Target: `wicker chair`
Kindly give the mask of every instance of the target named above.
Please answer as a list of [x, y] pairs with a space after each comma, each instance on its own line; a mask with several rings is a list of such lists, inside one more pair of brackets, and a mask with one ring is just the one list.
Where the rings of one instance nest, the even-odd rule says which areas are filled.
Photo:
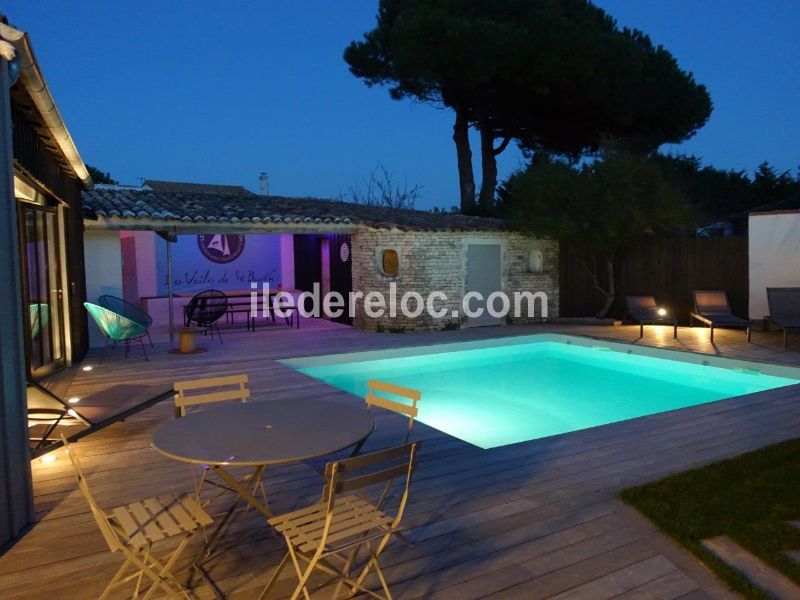
[[147, 336], [151, 346], [154, 347], [149, 331], [149, 327], [152, 326], [153, 320], [151, 316], [136, 305], [116, 296], [108, 295], [101, 295], [98, 299], [98, 304], [103, 307], [124, 316], [133, 321], [142, 325], [147, 328]]
[[217, 322], [228, 310], [228, 297], [222, 292], [218, 290], [205, 290], [192, 297], [185, 310], [185, 323], [188, 327], [194, 325], [210, 332], [213, 340], [214, 334], [215, 327], [221, 343], [222, 343], [222, 337]]
[[49, 323], [50, 317], [50, 306], [46, 303], [30, 303], [29, 308], [31, 335], [32, 340], [38, 339], [43, 329], [46, 329]]
[[146, 361], [149, 360], [142, 338], [147, 334], [147, 327], [111, 310], [89, 302], [84, 302], [85, 307], [97, 325], [106, 337], [106, 342], [101, 353], [99, 362], [102, 363], [103, 357], [109, 342], [113, 342], [111, 347], [115, 347], [117, 342], [124, 342], [126, 359], [129, 353], [131, 342], [139, 341]]

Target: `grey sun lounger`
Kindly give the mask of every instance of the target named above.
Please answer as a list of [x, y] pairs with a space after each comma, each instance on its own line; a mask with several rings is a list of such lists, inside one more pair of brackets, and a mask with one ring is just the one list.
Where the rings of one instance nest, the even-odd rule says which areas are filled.
[[722, 290], [700, 291], [695, 290], [693, 293], [694, 311], [690, 313], [690, 324], [697, 321], [710, 327], [710, 340], [713, 344], [715, 327], [742, 328], [746, 329], [748, 344], [750, 340], [750, 321], [734, 314], [730, 307], [726, 291]]
[[678, 322], [676, 318], [668, 314], [660, 315], [658, 306], [654, 297], [646, 295], [626, 295], [625, 298], [627, 314], [636, 322], [640, 325], [640, 339], [643, 335], [644, 325], [673, 325], [673, 337], [677, 340], [677, 330]]
[[784, 287], [780, 288], [766, 288], [770, 314], [767, 318], [768, 324], [774, 324], [783, 330], [783, 347], [787, 348], [787, 334], [791, 331], [800, 331], [800, 287]]

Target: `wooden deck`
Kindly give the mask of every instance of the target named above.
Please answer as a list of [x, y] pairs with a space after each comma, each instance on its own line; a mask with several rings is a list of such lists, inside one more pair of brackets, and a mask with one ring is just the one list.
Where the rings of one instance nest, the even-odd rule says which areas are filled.
[[[413, 548], [395, 542], [381, 560], [395, 598], [501, 598], [618, 599], [728, 597], [711, 574], [615, 498], [626, 487], [796, 436], [800, 430], [800, 385], [485, 451], [423, 425], [415, 427], [416, 436], [424, 440], [407, 521]], [[636, 342], [638, 327], [594, 328], [572, 326], [502, 327], [419, 334], [370, 334], [322, 322], [304, 323], [302, 330], [277, 329], [226, 333], [223, 346], [215, 342], [207, 353], [190, 356], [167, 355], [168, 343], [158, 341], [149, 361], [113, 356], [89, 373], [76, 370], [68, 394], [81, 396], [120, 382], [169, 383], [176, 379], [248, 372], [254, 401], [282, 398], [315, 397], [360, 405], [362, 401], [276, 363], [276, 358], [458, 341], [550, 331]], [[38, 524], [0, 559], [0, 598], [83, 599], [97, 597], [122, 560], [108, 552], [77, 488], [68, 462], [63, 456], [53, 463], [33, 463]], [[172, 406], [164, 403], [84, 439], [76, 445], [100, 504], [109, 508], [155, 494], [191, 490], [189, 467], [162, 457], [148, 446], [155, 426], [172, 417]], [[226, 536], [223, 549], [209, 565], [210, 574], [228, 598], [255, 598], [284, 552], [283, 541], [273, 535], [255, 510], [241, 515]], [[666, 330], [649, 327], [641, 343], [800, 366], [800, 352], [781, 350], [779, 334], [754, 333], [753, 345], [746, 345], [743, 332], [718, 331], [716, 347], [709, 344], [707, 329], [681, 329], [677, 343]], [[282, 511], [315, 501], [320, 492], [320, 479], [304, 464], [269, 470], [267, 484], [275, 510]], [[402, 437], [404, 419], [379, 413], [376, 430], [364, 450], [392, 445]], [[294, 579], [288, 568], [274, 597], [282, 597], [293, 589]], [[197, 589], [202, 598], [214, 597], [209, 587]]]

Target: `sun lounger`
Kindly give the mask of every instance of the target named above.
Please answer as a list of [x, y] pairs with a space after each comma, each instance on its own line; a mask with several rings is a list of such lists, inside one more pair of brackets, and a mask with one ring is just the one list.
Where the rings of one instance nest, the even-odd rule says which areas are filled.
[[677, 340], [677, 327], [678, 323], [676, 318], [669, 315], [665, 309], [658, 307], [654, 297], [645, 295], [628, 295], [625, 297], [627, 313], [632, 319], [640, 325], [640, 337], [643, 337], [643, 331], [644, 325], [673, 325], [673, 337]]
[[710, 327], [710, 341], [714, 343], [714, 327], [746, 328], [748, 344], [750, 340], [750, 321], [733, 314], [729, 304], [727, 294], [725, 290], [697, 291], [693, 291], [694, 311], [690, 313], [690, 324], [697, 321]]
[[770, 314], [767, 318], [769, 324], [774, 324], [783, 330], [783, 347], [787, 348], [787, 334], [791, 331], [800, 331], [800, 287], [795, 287], [791, 288], [767, 288], [767, 294]]

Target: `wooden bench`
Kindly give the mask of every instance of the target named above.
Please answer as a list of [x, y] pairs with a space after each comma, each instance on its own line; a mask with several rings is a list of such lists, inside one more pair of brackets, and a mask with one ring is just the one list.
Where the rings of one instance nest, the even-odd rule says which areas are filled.
[[[300, 327], [300, 317], [297, 306], [286, 306], [279, 308], [285, 313], [290, 313], [284, 318], [289, 328], [295, 326], [298, 330]], [[255, 331], [256, 320], [259, 315], [250, 314], [249, 319], [250, 323], [248, 327], [250, 331]], [[268, 314], [274, 324], [276, 321], [276, 311], [274, 306], [270, 306]]]

